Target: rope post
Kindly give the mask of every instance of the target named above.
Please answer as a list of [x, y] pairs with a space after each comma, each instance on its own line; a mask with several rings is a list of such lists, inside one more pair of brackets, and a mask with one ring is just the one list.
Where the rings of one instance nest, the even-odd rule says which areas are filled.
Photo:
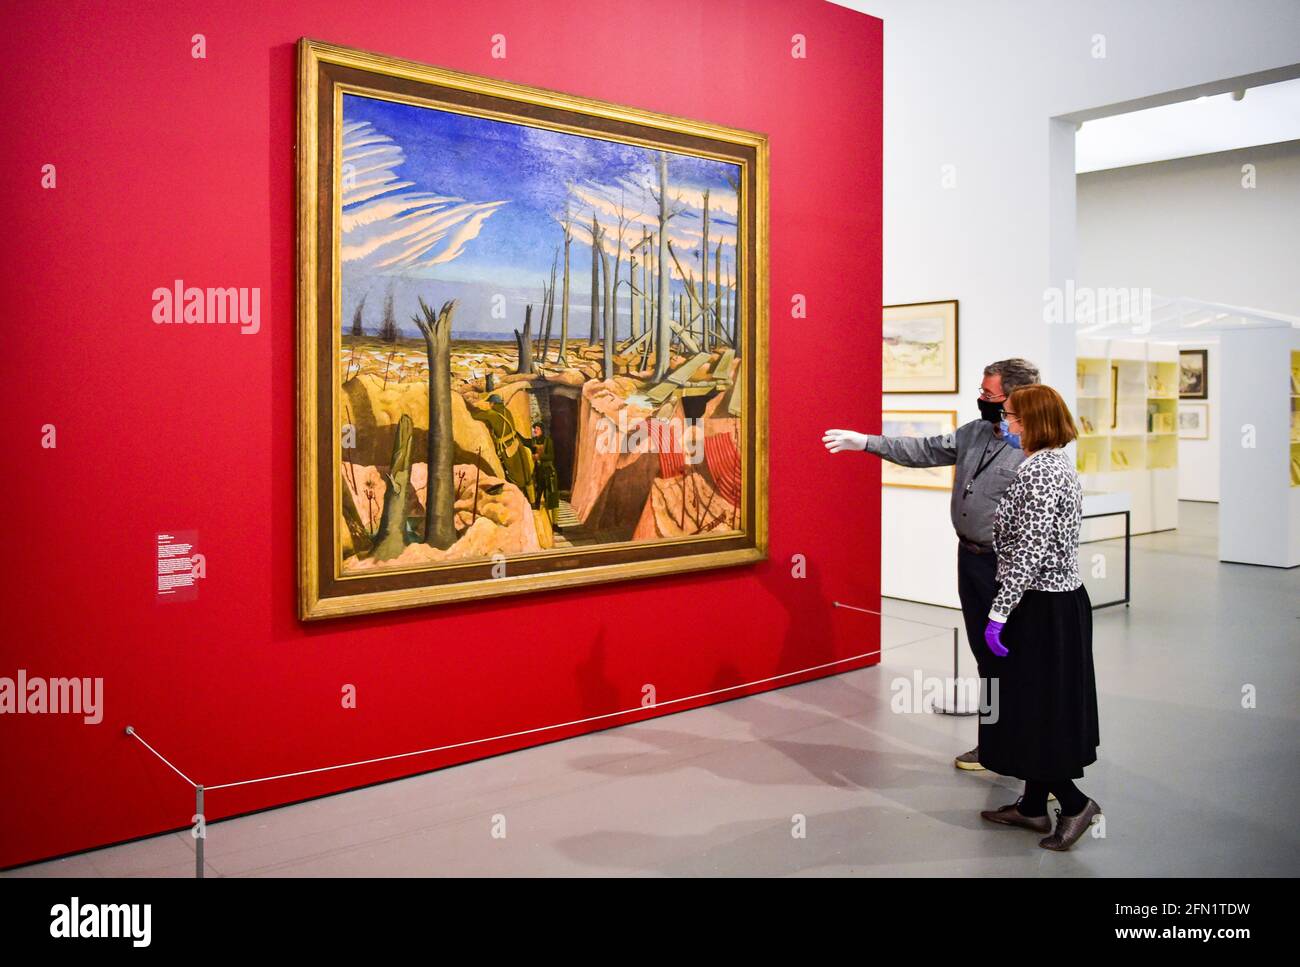
[[952, 680], [953, 684], [952, 691], [952, 708], [935, 703], [932, 710], [937, 714], [950, 715], [958, 717], [964, 717], [978, 714], [978, 709], [965, 711], [961, 710], [959, 704], [959, 629], [955, 625], [952, 629], [953, 649], [953, 662], [954, 672]]
[[204, 879], [204, 844], [206, 836], [206, 824], [203, 813], [204, 809], [204, 789], [203, 785], [196, 785], [196, 821], [198, 825], [198, 835], [196, 839], [196, 879]]
[[[359, 766], [391, 762], [432, 753], [464, 748], [563, 728], [632, 715], [646, 711], [645, 705], [588, 716], [584, 718], [406, 752], [292, 772], [216, 784], [211, 788], [219, 790], [309, 775], [315, 775]], [[205, 786], [197, 783], [151, 745], [129, 724], [124, 730], [127, 736], [136, 740], [180, 778], [195, 790], [195, 813], [192, 834], [196, 839], [195, 879], [204, 879], [206, 826], [204, 807]], [[654, 707], [659, 708], [735, 692], [741, 689], [780, 681], [839, 666], [881, 654], [882, 648], [876, 650], [736, 685], [727, 686], [699, 693], [656, 702]], [[834, 606], [886, 617], [879, 612], [834, 601]], [[895, 618], [908, 623], [947, 630], [947, 626], [940, 626], [904, 618]]]

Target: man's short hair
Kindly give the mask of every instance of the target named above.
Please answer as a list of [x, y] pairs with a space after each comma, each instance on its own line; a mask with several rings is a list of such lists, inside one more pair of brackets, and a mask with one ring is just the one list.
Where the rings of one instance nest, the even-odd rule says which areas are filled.
[[985, 367], [983, 376], [1000, 375], [1003, 394], [1009, 397], [1014, 390], [1020, 387], [1036, 384], [1040, 382], [1039, 370], [1034, 364], [1022, 358], [1011, 358], [992, 363]]

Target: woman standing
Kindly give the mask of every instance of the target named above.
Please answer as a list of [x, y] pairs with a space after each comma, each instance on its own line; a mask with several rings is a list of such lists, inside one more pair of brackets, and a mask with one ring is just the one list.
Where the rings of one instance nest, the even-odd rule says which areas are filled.
[[1075, 467], [1063, 447], [1078, 436], [1075, 423], [1061, 396], [1049, 386], [1036, 384], [1016, 389], [1004, 405], [1003, 433], [1010, 445], [1020, 447], [1027, 454], [996, 510], [994, 530], [998, 585], [984, 638], [995, 656], [988, 698], [994, 714], [980, 718], [979, 762], [993, 772], [1025, 779], [1025, 793], [1014, 803], [980, 814], [985, 820], [1050, 833], [1046, 802], [1049, 791], [1059, 800], [1056, 830], [1039, 841], [1043, 848], [1068, 851], [1101, 811], [1097, 803], [1082, 793], [1072, 780], [1083, 776], [1084, 767], [1095, 762], [1099, 736], [1091, 635], [1091, 602], [1077, 569], [1082, 493]]

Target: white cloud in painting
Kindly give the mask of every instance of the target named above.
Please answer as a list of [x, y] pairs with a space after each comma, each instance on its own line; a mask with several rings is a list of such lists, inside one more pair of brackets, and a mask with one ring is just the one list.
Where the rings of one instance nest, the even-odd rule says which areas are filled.
[[426, 267], [454, 260], [464, 252], [466, 244], [477, 236], [487, 218], [508, 201], [469, 202], [459, 197], [439, 195], [428, 191], [407, 191], [416, 183], [400, 180], [396, 170], [406, 161], [400, 146], [368, 122], [344, 122], [342, 150], [343, 195], [340, 223], [340, 260], [355, 263], [376, 271], [389, 272]]
[[[570, 208], [574, 239], [589, 247], [593, 244], [591, 226], [593, 214], [605, 237], [605, 248], [612, 257], [617, 251], [620, 208], [625, 222], [623, 233], [623, 259], [628, 258], [630, 247], [641, 241], [643, 232], [658, 232], [657, 173], [648, 165], [643, 171], [636, 171], [618, 179], [615, 184], [603, 184], [592, 181], [571, 185], [569, 191], [574, 204]], [[695, 186], [674, 184], [669, 181], [669, 209], [677, 209], [682, 212], [668, 221], [668, 237], [680, 260], [689, 267], [692, 259], [697, 266], [699, 250], [703, 235], [704, 189]], [[709, 237], [711, 249], [720, 242], [724, 245], [724, 259], [734, 260], [736, 237], [735, 221], [738, 207], [734, 192], [711, 189], [708, 206], [710, 215]], [[669, 265], [671, 277], [683, 279], [675, 264]], [[716, 220], [720, 215], [732, 223], [725, 224]]]

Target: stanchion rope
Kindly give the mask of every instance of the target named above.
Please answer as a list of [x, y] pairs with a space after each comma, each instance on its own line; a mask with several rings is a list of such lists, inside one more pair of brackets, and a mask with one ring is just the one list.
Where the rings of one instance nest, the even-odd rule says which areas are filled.
[[[930, 639], [936, 635], [925, 636], [885, 648], [750, 682], [638, 707], [525, 730], [403, 753], [288, 773], [212, 785], [201, 786], [205, 792], [242, 786], [378, 763], [507, 739], [628, 715], [776, 681], [854, 661]], [[145, 740], [133, 726], [128, 725], [125, 730], [126, 734], [136, 739], [194, 789], [201, 787]], [[951, 632], [954, 628], [931, 624], [837, 602], [833, 606]]]

